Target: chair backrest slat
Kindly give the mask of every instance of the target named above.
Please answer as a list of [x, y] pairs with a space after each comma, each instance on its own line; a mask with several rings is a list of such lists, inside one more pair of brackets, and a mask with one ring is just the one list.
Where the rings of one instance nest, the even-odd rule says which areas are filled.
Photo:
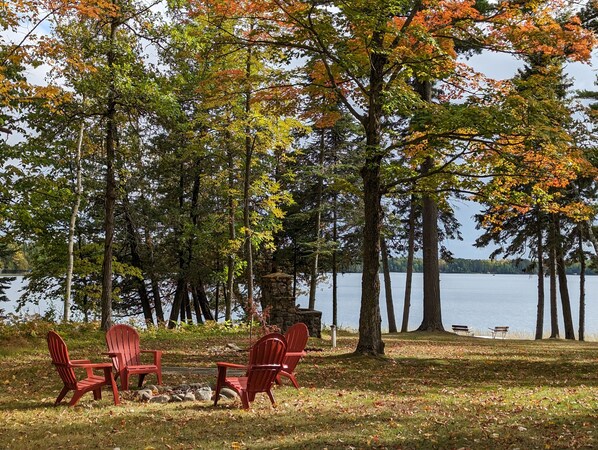
[[278, 333], [271, 333], [261, 338], [252, 348], [250, 353], [247, 374], [247, 392], [252, 393], [263, 392], [269, 389], [282, 367], [283, 360], [287, 349], [287, 345], [284, 336]]
[[[140, 341], [138, 332], [132, 327], [128, 325], [120, 324], [110, 328], [106, 334], [106, 340], [108, 348], [110, 352], [120, 352], [123, 356], [125, 366], [136, 365], [141, 365], [140, 350]], [[113, 358], [113, 362], [116, 370], [120, 370], [119, 363], [117, 358]]]
[[73, 388], [76, 386], [77, 382], [76, 376], [73, 369], [70, 365], [70, 360], [66, 344], [62, 338], [54, 331], [49, 331], [47, 337], [48, 348], [52, 359], [52, 362], [55, 366], [60, 377], [66, 386]]
[[[287, 342], [287, 352], [292, 353], [298, 353], [303, 352], [307, 344], [309, 336], [309, 332], [307, 326], [303, 323], [296, 323], [288, 329], [285, 335]], [[301, 356], [293, 356], [287, 355], [283, 363], [287, 366], [286, 370], [293, 372], [301, 358]]]

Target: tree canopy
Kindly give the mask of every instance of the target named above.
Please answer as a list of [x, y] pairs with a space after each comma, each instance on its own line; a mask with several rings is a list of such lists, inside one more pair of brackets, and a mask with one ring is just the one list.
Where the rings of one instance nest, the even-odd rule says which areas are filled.
[[[2, 38], [0, 42], [0, 128], [20, 134], [15, 141], [1, 143], [0, 221], [2, 245], [29, 249], [30, 280], [26, 302], [40, 295], [65, 298], [65, 320], [71, 307], [86, 319], [99, 317], [107, 329], [116, 315], [142, 314], [147, 325], [212, 320], [221, 314], [229, 321], [235, 309], [248, 320], [255, 316], [261, 276], [273, 271], [287, 271], [315, 286], [320, 274], [359, 263], [363, 274], [357, 354], [383, 355], [379, 301], [380, 241], [388, 238], [393, 254], [420, 247], [424, 255], [424, 330], [442, 330], [438, 260], [443, 252], [442, 239], [458, 233], [450, 201], [463, 195], [486, 205], [479, 222], [489, 233], [484, 243], [514, 244], [509, 253], [538, 257], [523, 241], [507, 230], [518, 220], [530, 225], [538, 212], [560, 216], [561, 229], [583, 223], [585, 240], [592, 240], [592, 222], [597, 212], [591, 197], [596, 176], [593, 144], [579, 118], [585, 113], [571, 99], [561, 68], [568, 61], [588, 62], [595, 42], [592, 8], [579, 12], [575, 2], [435, 0], [359, 0], [318, 2], [299, 0], [233, 1], [189, 0], [155, 1], [115, 0], [96, 2], [21, 0], [9, 3], [0, 19], [4, 30], [25, 31], [23, 39]], [[467, 57], [480, 52], [504, 52], [527, 63], [526, 69], [510, 80], [495, 80], [476, 71]], [[392, 214], [412, 204], [420, 219], [391, 221]], [[48, 67], [45, 83], [37, 86], [27, 75], [33, 67]], [[418, 240], [417, 246], [397, 243], [407, 236]], [[574, 243], [561, 240], [563, 258]]]

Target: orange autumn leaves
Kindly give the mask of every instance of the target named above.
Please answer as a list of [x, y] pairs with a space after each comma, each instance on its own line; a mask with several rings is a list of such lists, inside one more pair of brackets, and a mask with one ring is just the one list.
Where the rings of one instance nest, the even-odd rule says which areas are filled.
[[[0, 107], [11, 109], [32, 101], [43, 100], [51, 107], [71, 96], [57, 87], [49, 85], [33, 85], [24, 77], [15, 75], [16, 67], [20, 71], [29, 66], [35, 67], [45, 62], [52, 64], [52, 59], [60, 53], [61, 45], [51, 34], [46, 31], [49, 24], [54, 23], [55, 19], [72, 14], [77, 14], [84, 18], [96, 20], [106, 20], [119, 14], [120, 8], [115, 1], [104, 0], [12, 0], [0, 2], [0, 27], [9, 32], [0, 39]], [[70, 63], [75, 66], [82, 63], [74, 56]]]

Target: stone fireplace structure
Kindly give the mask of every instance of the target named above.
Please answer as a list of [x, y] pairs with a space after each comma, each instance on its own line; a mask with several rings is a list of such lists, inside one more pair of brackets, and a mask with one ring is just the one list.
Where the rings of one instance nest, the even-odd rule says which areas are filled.
[[308, 328], [311, 337], [321, 337], [321, 311], [311, 310], [297, 307], [295, 298], [292, 293], [293, 276], [283, 273], [278, 272], [266, 275], [262, 277], [262, 295], [261, 302], [263, 311], [270, 307], [268, 324], [278, 326], [283, 334], [289, 327], [298, 322], [305, 323]]

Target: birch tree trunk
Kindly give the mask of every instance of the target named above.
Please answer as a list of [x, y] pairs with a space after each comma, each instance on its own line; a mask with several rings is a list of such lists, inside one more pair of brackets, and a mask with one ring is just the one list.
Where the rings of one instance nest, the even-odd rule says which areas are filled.
[[585, 340], [585, 283], [586, 267], [585, 254], [583, 248], [583, 230], [580, 224], [577, 227], [579, 243], [578, 249], [580, 262], [580, 286], [579, 309], [579, 326], [578, 333], [580, 342]]
[[75, 203], [71, 215], [69, 227], [68, 244], [68, 261], [65, 286], [65, 294], [63, 316], [63, 322], [68, 322], [70, 314], [71, 298], [72, 280], [74, 264], [74, 241], [76, 221], [78, 214], [82, 193], [82, 180], [81, 157], [82, 145], [84, 133], [84, 124], [82, 121], [78, 139], [75, 158], [76, 178]]
[[416, 208], [415, 207], [415, 196], [411, 195], [408, 224], [409, 228], [408, 235], [408, 249], [407, 258], [406, 277], [404, 299], [402, 324], [401, 327], [401, 332], [407, 332], [410, 312], [412, 286], [415, 245]]
[[[254, 286], [252, 234], [252, 228], [250, 218], [250, 197], [251, 175], [251, 164], [255, 141], [251, 136], [251, 131], [248, 125], [245, 130], [245, 162], [244, 173], [243, 196], [243, 212], [245, 241], [246, 275], [247, 299], [246, 309], [249, 315], [250, 322], [253, 320], [254, 309]], [[246, 75], [248, 86], [251, 75], [252, 55], [251, 46], [247, 48]], [[245, 93], [245, 109], [246, 119], [251, 111], [251, 89], [248, 87]]]
[[541, 214], [538, 210], [537, 217], [537, 251], [538, 271], [537, 275], [538, 279], [537, 292], [538, 290], [538, 299], [536, 323], [535, 340], [541, 340], [543, 336], [544, 320], [545, 295], [544, 288], [544, 266], [543, 264], [544, 252]]
[[554, 237], [554, 225], [551, 222], [550, 227], [549, 266], [550, 284], [550, 305], [551, 331], [550, 338], [555, 339], [559, 338], [558, 314], [557, 305], [557, 287], [556, 264], [555, 235]]
[[323, 190], [323, 178], [321, 173], [323, 169], [325, 149], [325, 129], [321, 129], [318, 171], [318, 185], [316, 195], [316, 209], [315, 232], [315, 243], [314, 256], [312, 260], [310, 278], [309, 300], [308, 307], [311, 311], [315, 309], [316, 294], [317, 288], [318, 267], [320, 248], [320, 242], [321, 214]]
[[[234, 163], [232, 149], [228, 149], [227, 161], [229, 174], [228, 175], [228, 221], [229, 241], [231, 244], [235, 242], [236, 238], [235, 219], [235, 212], [236, 208], [235, 201], [233, 196], [234, 188], [236, 182], [234, 174]], [[227, 276], [225, 294], [225, 321], [230, 321], [232, 318], [232, 303], [234, 291], [235, 265], [235, 252], [229, 247], [227, 259]]]

